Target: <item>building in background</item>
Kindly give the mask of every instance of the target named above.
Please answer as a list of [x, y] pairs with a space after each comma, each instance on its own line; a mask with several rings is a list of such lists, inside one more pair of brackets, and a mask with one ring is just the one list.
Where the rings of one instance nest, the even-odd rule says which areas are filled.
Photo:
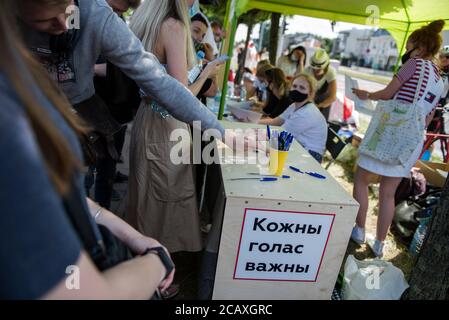
[[445, 46], [449, 46], [449, 30], [445, 30], [447, 31], [443, 31], [443, 45]]
[[381, 70], [392, 71], [398, 59], [399, 54], [396, 42], [389, 32], [383, 29], [379, 29], [375, 31], [371, 38], [368, 55], [368, 61], [367, 65], [374, 69]]
[[345, 31], [340, 32], [335, 44], [334, 45], [336, 48], [333, 53], [339, 55], [342, 63], [342, 65], [349, 66], [355, 65], [358, 66], [365, 66], [367, 63], [371, 38], [373, 34], [373, 30], [369, 29], [357, 29], [353, 28], [353, 29]]

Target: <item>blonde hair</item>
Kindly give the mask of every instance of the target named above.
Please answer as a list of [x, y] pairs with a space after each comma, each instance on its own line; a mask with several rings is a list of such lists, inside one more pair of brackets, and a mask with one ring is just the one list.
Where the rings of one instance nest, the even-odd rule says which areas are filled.
[[[269, 70], [274, 68], [274, 66], [269, 63], [263, 63], [259, 65], [258, 66], [256, 70], [256, 77], [259, 78], [265, 78], [267, 77], [265, 73]], [[267, 61], [266, 59], [265, 61]]]
[[291, 80], [291, 85], [293, 85], [294, 81], [300, 78], [304, 78], [308, 83], [310, 88], [309, 96], [312, 100], [315, 98], [317, 87], [317, 82], [315, 78], [311, 75], [307, 73], [300, 73]]
[[135, 11], [130, 21], [130, 28], [141, 41], [145, 49], [150, 52], [155, 53], [157, 42], [161, 31], [162, 25], [168, 18], [172, 18], [180, 22], [184, 25], [186, 36], [187, 59], [188, 69], [192, 68], [197, 63], [190, 28], [190, 19], [187, 4], [185, 0], [146, 0]]

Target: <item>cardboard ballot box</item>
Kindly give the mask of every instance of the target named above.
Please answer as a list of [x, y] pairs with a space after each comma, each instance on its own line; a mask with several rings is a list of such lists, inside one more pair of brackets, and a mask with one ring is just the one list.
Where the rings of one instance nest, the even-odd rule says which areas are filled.
[[[298, 143], [294, 142], [290, 150], [284, 174], [290, 176], [290, 180], [281, 178], [274, 182], [262, 182], [258, 180], [230, 181], [234, 178], [251, 177], [250, 173], [257, 173], [263, 166], [256, 164], [233, 164], [222, 154], [221, 159], [221, 182], [223, 185], [224, 209], [218, 249], [218, 258], [212, 299], [330, 299], [345, 253], [359, 205]], [[232, 123], [224, 121], [223, 125], [228, 129], [265, 127], [252, 124]], [[327, 179], [321, 179], [293, 171], [288, 166], [293, 166], [305, 172], [313, 172], [323, 175]], [[218, 142], [220, 148], [226, 148], [222, 143]]]

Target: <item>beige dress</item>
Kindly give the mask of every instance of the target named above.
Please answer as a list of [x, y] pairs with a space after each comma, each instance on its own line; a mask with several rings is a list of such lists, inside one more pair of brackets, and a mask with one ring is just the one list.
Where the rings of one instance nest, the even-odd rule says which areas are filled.
[[[155, 238], [171, 252], [186, 251], [193, 252], [202, 250], [199, 217], [194, 175], [194, 166], [190, 164], [174, 165], [170, 159], [170, 152], [174, 144], [178, 146], [179, 142], [170, 142], [170, 135], [174, 129], [184, 129], [190, 131], [188, 125], [171, 117], [163, 118], [159, 112], [154, 111], [148, 103], [142, 102], [136, 116], [133, 127], [130, 145], [129, 207], [129, 223], [145, 235]], [[187, 148], [191, 148], [191, 140], [185, 142]]]

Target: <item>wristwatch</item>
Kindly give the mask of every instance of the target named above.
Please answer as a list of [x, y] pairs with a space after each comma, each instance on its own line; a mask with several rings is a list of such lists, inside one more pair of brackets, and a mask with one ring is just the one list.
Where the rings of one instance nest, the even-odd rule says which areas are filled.
[[167, 279], [173, 270], [175, 266], [173, 262], [163, 247], [155, 247], [153, 248], [149, 248], [141, 255], [144, 256], [148, 254], [153, 254], [157, 255], [160, 259], [166, 270], [166, 274], [163, 280]]

